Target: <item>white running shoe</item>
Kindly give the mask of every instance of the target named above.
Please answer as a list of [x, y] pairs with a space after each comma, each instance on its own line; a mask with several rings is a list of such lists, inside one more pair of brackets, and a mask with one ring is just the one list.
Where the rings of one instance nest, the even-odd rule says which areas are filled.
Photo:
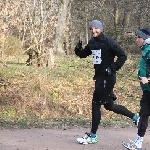
[[131, 141], [129, 143], [123, 142], [122, 141], [122, 145], [126, 148], [130, 150], [142, 150], [142, 146], [141, 143], [137, 143], [136, 141], [133, 141], [129, 139]]
[[81, 138], [77, 138], [77, 142], [81, 144], [93, 144], [98, 142], [98, 138], [96, 134], [96, 138], [95, 136], [93, 139], [89, 133], [85, 133], [85, 136]]

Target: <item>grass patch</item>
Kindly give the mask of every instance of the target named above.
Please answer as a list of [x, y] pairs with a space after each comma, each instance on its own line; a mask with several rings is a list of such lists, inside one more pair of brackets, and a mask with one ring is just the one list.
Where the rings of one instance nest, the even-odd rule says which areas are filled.
[[[50, 126], [57, 123], [56, 127], [57, 126], [71, 125], [72, 126], [80, 124], [86, 124], [90, 125], [88, 119], [83, 119], [88, 117], [91, 121], [91, 101], [94, 88], [94, 83], [93, 79], [94, 71], [91, 56], [85, 59], [81, 59], [75, 56], [56, 56], [55, 66], [53, 69], [36, 67], [35, 66], [31, 67], [25, 65], [26, 58], [24, 55], [19, 57], [19, 60], [14, 59], [14, 57], [6, 62], [4, 66], [1, 67], [1, 77], [5, 82], [6, 86], [1, 86], [0, 105], [0, 112], [1, 126], [5, 127], [17, 124], [17, 126], [28, 127], [37, 127]], [[136, 113], [139, 109], [139, 101], [142, 93], [138, 82], [137, 81], [136, 72], [138, 65], [138, 56], [129, 56], [129, 57], [122, 69], [118, 71], [117, 76], [117, 81], [116, 85], [114, 89], [117, 99], [115, 103], [121, 104], [125, 106], [130, 110]], [[111, 112], [107, 111], [102, 107], [102, 115], [104, 120], [108, 120], [113, 123], [113, 119], [118, 117], [122, 120], [121, 116], [118, 115]], [[53, 121], [49, 118], [54, 118], [60, 121]]]

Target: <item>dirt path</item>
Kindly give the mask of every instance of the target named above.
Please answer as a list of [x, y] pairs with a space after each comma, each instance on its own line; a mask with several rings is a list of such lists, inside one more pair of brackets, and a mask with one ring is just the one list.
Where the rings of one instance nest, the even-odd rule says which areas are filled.
[[[98, 133], [99, 142], [95, 144], [81, 145], [76, 142], [76, 138], [79, 137], [83, 136], [85, 132], [89, 131], [90, 129], [83, 128], [63, 129], [21, 129], [5, 130], [7, 129], [0, 130], [1, 134], [0, 141], [0, 150], [124, 150], [125, 148], [121, 145], [122, 141], [128, 141], [129, 138], [134, 139], [136, 135], [136, 128], [134, 127], [123, 128], [117, 127], [106, 128], [100, 127], [98, 130], [97, 135]], [[150, 128], [148, 128], [144, 139], [143, 146], [143, 150], [149, 150], [150, 148]]]

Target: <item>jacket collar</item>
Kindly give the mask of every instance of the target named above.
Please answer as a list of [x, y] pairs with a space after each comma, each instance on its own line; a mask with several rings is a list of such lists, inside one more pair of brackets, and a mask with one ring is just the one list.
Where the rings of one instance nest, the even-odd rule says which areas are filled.
[[97, 41], [101, 40], [104, 36], [104, 33], [102, 31], [99, 36], [95, 37], [92, 37]]

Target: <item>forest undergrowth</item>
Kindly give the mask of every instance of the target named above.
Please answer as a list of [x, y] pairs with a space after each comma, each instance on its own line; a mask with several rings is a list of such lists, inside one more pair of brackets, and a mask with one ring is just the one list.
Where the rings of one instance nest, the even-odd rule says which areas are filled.
[[[55, 65], [53, 69], [31, 66], [26, 66], [26, 55], [21, 55], [18, 60], [14, 57], [10, 57], [6, 59], [5, 65], [1, 62], [0, 83], [0, 88], [1, 92], [0, 97], [0, 114], [1, 126], [6, 127], [14, 126], [27, 127], [46, 127], [55, 126], [55, 124], [62, 126], [67, 126], [71, 125], [73, 126], [78, 124], [89, 125], [91, 118], [91, 101], [94, 88], [94, 83], [93, 79], [94, 71], [91, 59], [91, 56], [85, 59], [81, 59], [73, 55], [65, 56], [55, 56]], [[141, 95], [141, 90], [137, 78], [138, 60], [138, 56], [130, 55], [129, 54], [128, 59], [122, 69], [117, 72], [117, 82], [115, 86], [114, 91], [117, 97], [115, 103], [124, 105], [130, 110], [134, 112], [139, 111], [139, 103]], [[107, 125], [111, 124], [110, 122], [118, 123], [125, 121], [127, 125], [132, 122], [129, 119], [120, 115], [115, 114], [106, 110], [102, 108], [102, 116], [103, 124]]]

